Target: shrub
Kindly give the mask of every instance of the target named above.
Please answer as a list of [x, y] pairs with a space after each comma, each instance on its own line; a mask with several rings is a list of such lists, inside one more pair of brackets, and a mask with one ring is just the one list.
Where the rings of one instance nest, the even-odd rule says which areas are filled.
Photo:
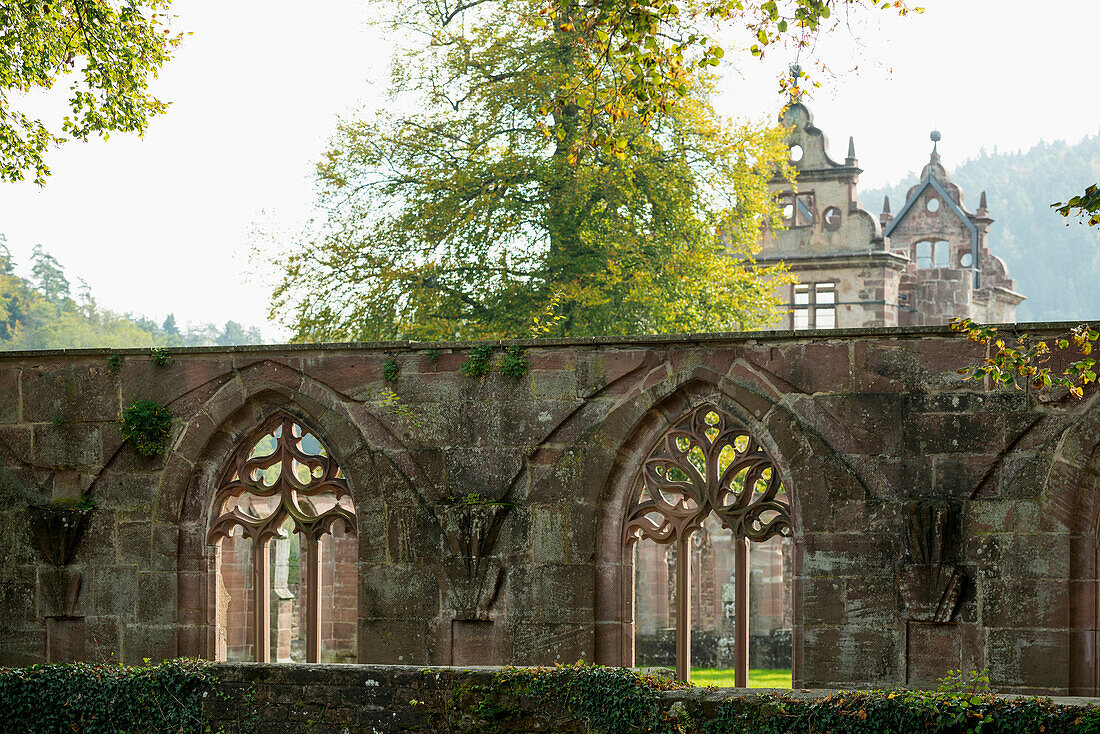
[[121, 667], [116, 665], [79, 663], [31, 666], [26, 668], [0, 669], [0, 730], [8, 734], [40, 734], [46, 732], [78, 732], [82, 734], [200, 734], [206, 730], [202, 709], [202, 698], [212, 690], [213, 679], [201, 661], [175, 660], [147, 667]]
[[154, 402], [145, 400], [137, 400], [124, 410], [120, 418], [120, 431], [124, 441], [131, 441], [137, 453], [144, 456], [155, 456], [163, 450], [170, 436], [171, 430], [171, 417], [167, 409]]

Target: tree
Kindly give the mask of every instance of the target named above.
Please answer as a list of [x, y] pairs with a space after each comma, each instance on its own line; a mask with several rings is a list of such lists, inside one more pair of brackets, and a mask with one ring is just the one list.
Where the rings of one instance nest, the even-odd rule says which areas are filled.
[[[762, 224], [779, 226], [766, 183], [776, 168], [787, 172], [783, 130], [769, 125], [734, 125], [719, 118], [708, 102], [711, 81], [701, 72], [692, 72], [682, 103], [650, 122], [625, 111], [601, 122], [584, 118], [580, 105], [549, 110], [544, 106], [585, 69], [587, 50], [570, 29], [544, 35], [530, 20], [537, 16], [538, 0], [498, 0], [474, 8], [424, 2], [411, 26], [429, 41], [396, 66], [393, 96], [410, 98], [422, 112], [408, 118], [383, 113], [370, 120], [344, 121], [318, 171], [326, 217], [280, 259], [283, 276], [273, 295], [272, 316], [287, 323], [298, 340], [476, 338], [525, 335], [551, 300], [561, 303], [551, 334], [587, 335], [733, 329], [765, 324], [778, 318], [770, 277], [782, 279], [782, 268], [758, 270], [752, 260]], [[616, 132], [609, 148], [577, 147], [594, 123]], [[605, 80], [612, 87], [622, 80], [614, 73]]]
[[178, 336], [180, 332], [176, 323], [174, 313], [169, 313], [165, 319], [161, 328], [164, 332], [166, 334], [170, 336]]
[[[150, 117], [165, 112], [167, 104], [148, 94], [148, 84], [181, 40], [181, 34], [173, 34], [169, 26], [169, 0], [16, 0], [0, 3], [0, 181], [20, 181], [29, 173], [41, 185], [50, 172], [44, 157], [49, 146], [69, 139], [86, 140], [95, 133], [106, 137], [112, 132], [145, 132]], [[61, 121], [59, 128], [13, 107], [12, 96], [21, 103], [21, 96], [36, 89], [49, 89], [63, 77], [73, 77], [68, 105], [71, 113]]]
[[[612, 147], [617, 137], [605, 120], [621, 119], [628, 111], [643, 125], [677, 105], [689, 92], [693, 66], [718, 66], [725, 53], [712, 37], [717, 22], [744, 31], [744, 44], [753, 56], [761, 57], [774, 45], [799, 53], [811, 45], [819, 35], [847, 25], [851, 15], [877, 8], [902, 14], [924, 11], [901, 0], [646, 0], [545, 0], [533, 21], [549, 34], [574, 33], [575, 42], [586, 50], [575, 73], [558, 89], [551, 106], [556, 110], [575, 105], [590, 123], [573, 144], [577, 147]], [[457, 8], [478, 6], [484, 0], [457, 0]], [[784, 89], [789, 88], [790, 78], [780, 82]]]
[[70, 284], [64, 273], [64, 269], [54, 257], [43, 250], [42, 246], [39, 244], [34, 247], [32, 255], [32, 273], [38, 290], [49, 302], [60, 303], [70, 298]]

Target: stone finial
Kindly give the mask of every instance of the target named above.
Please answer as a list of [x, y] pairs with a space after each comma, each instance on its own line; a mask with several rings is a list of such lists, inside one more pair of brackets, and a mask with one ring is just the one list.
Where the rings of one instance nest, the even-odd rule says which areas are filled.
[[892, 219], [893, 217], [890, 208], [889, 196], [884, 196], [883, 208], [880, 217], [880, 222], [884, 228]]
[[801, 91], [799, 85], [799, 80], [803, 74], [801, 66], [797, 63], [792, 63], [789, 68], [791, 80], [790, 91], [791, 102], [798, 102], [801, 96]]
[[937, 154], [938, 143], [942, 138], [940, 131], [936, 130], [932, 130], [930, 134], [930, 139], [933, 143], [933, 149], [932, 153]]
[[988, 224], [993, 221], [989, 216], [986, 192], [983, 190], [981, 194], [978, 208], [974, 216], [980, 227], [988, 227]]
[[845, 163], [848, 165], [855, 165], [857, 161], [854, 144], [854, 139], [851, 135], [849, 138], [848, 151]]
[[980, 197], [979, 210], [988, 210], [987, 203], [987, 198], [986, 191], [982, 190]]

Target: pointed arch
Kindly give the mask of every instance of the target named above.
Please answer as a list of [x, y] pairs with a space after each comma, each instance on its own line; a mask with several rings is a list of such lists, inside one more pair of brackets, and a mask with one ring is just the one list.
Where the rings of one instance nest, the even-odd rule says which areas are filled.
[[[651, 401], [638, 400], [650, 407], [633, 420], [610, 463], [597, 522], [597, 604], [596, 660], [607, 665], [633, 665], [633, 559], [626, 538], [634, 504], [639, 474], [652, 458], [651, 452], [663, 439], [676, 434], [677, 426], [695, 415], [706, 414], [705, 405], [726, 416], [730, 438], [742, 431], [752, 448], [748, 453], [767, 460], [773, 475], [786, 490], [788, 500], [783, 521], [772, 525], [772, 529], [784, 528], [792, 536], [794, 547], [791, 620], [795, 639], [792, 661], [794, 680], [800, 680], [800, 653], [801, 603], [798, 583], [802, 520], [798, 505], [799, 491], [792, 479], [788, 461], [806, 459], [815, 453], [808, 436], [793, 415], [779, 403], [727, 378], [709, 379], [698, 371], [689, 378], [669, 386], [663, 396], [650, 394]], [[727, 512], [748, 517], [753, 513], [745, 512], [753, 496], [736, 495]], [[752, 528], [761, 538], [769, 532], [766, 521]], [[766, 465], [756, 466], [757, 478]], [[739, 521], [730, 516], [731, 525]], [[821, 487], [807, 487], [815, 491]]]

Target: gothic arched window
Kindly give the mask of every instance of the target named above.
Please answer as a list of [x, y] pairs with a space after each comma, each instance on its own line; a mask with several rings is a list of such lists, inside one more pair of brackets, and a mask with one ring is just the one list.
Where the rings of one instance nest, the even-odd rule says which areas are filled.
[[770, 457], [737, 419], [716, 407], [707, 403], [690, 411], [663, 434], [651, 448], [639, 469], [624, 529], [625, 543], [645, 539], [676, 546], [675, 587], [676, 668], [679, 679], [689, 680], [691, 662], [691, 538], [711, 517], [733, 533], [734, 561], [735, 677], [737, 686], [747, 685], [749, 629], [748, 625], [749, 541], [764, 542], [777, 535], [790, 537], [792, 528], [789, 498]]
[[319, 439], [292, 416], [280, 414], [268, 420], [238, 448], [223, 475], [214, 498], [208, 542], [217, 545], [217, 658], [260, 661], [302, 660], [319, 663], [323, 658], [339, 661], [355, 660], [357, 534], [356, 514], [346, 477], [339, 465]]

